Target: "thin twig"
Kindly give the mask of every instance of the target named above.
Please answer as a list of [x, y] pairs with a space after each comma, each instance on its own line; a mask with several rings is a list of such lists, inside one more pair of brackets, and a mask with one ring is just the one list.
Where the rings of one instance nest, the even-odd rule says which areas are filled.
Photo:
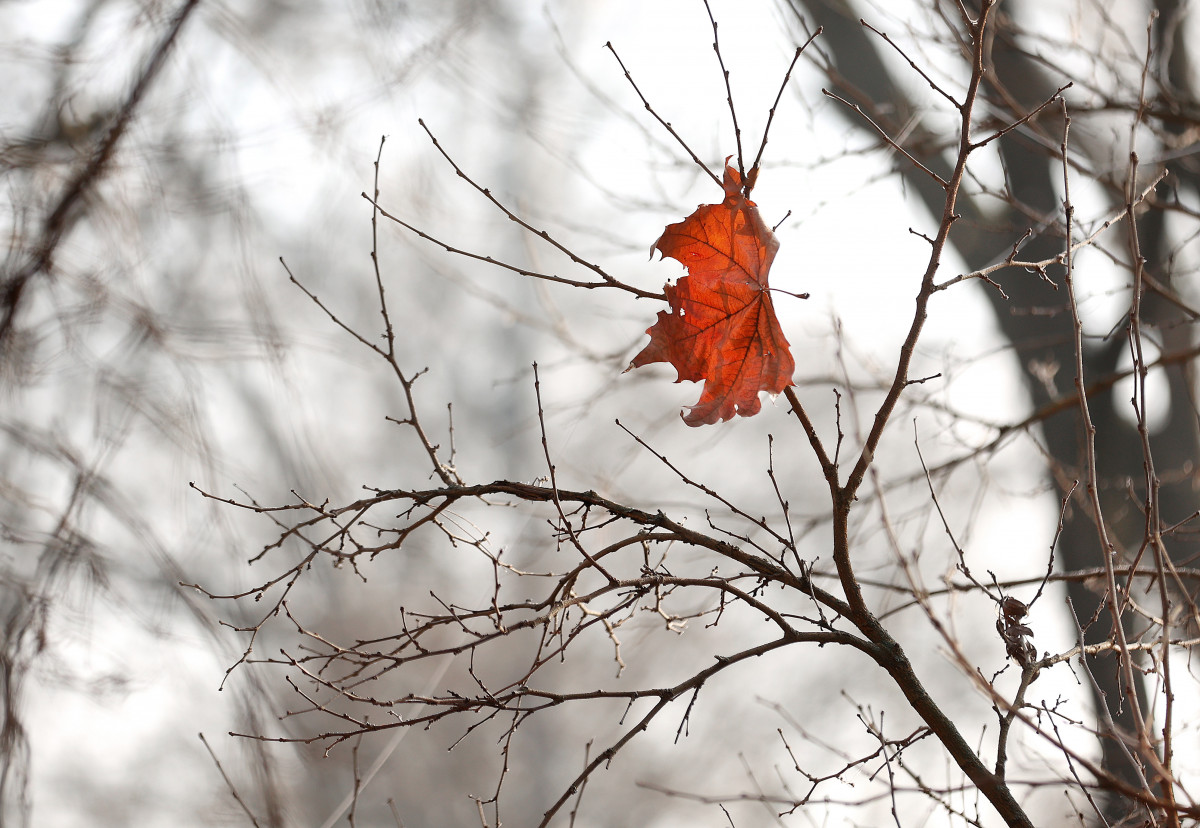
[[486, 263], [520, 275], [584, 289], [615, 288], [632, 294], [638, 297], [666, 301], [665, 294], [646, 291], [621, 282], [610, 276], [597, 281], [584, 281], [556, 275], [537, 272], [501, 261], [489, 255], [478, 254], [451, 245], [394, 215], [374, 202], [364, 191], [360, 196], [378, 207], [379, 214], [423, 239], [441, 247], [447, 252]]
[[709, 0], [702, 0], [713, 30], [713, 41], [712, 46], [718, 61], [725, 87], [727, 104], [730, 110], [736, 143], [739, 175], [744, 187], [744, 193], [748, 198], [751, 185], [747, 179], [742, 146], [741, 133], [732, 96], [730, 81], [730, 73], [724, 62], [720, 47], [718, 33], [718, 25], [712, 12]]
[[912, 69], [924, 79], [931, 89], [943, 97], [957, 110], [961, 112], [962, 104], [944, 90], [922, 69], [886, 34], [863, 19], [860, 19], [858, 23], [881, 38], [909, 64]]
[[232, 796], [255, 828], [260, 828], [260, 824], [246, 802], [242, 798], [238, 792], [234, 784], [225, 771], [221, 763], [202, 732], [198, 736], [208, 752]]
[[633, 88], [649, 113], [672, 135], [694, 161], [718, 186], [723, 188], [722, 180], [709, 168], [687, 144], [670, 123], [666, 121], [658, 114], [647, 100], [633, 79], [629, 71], [617, 53], [611, 42], [606, 42], [605, 47], [611, 52], [618, 62], [626, 78]]
[[853, 103], [822, 87], [822, 93], [828, 97], [838, 101], [856, 112], [875, 129], [878, 135], [890, 146], [903, 155], [917, 168], [932, 178], [942, 188], [948, 190], [949, 183], [931, 170], [918, 160], [894, 140], [858, 105]]
[[534, 386], [537, 405], [537, 414], [544, 456], [547, 465], [553, 498], [561, 526], [573, 545], [583, 558], [612, 584], [617, 584], [617, 579], [600, 564], [584, 547], [563, 508], [557, 484], [556, 467], [551, 458], [546, 432], [545, 419], [540, 390], [540, 380], [538, 366], [536, 362], [533, 363]]
[[387, 344], [387, 355], [392, 359], [395, 355], [395, 335], [389, 313], [380, 265], [378, 250], [378, 221], [379, 209], [377, 205], [380, 194], [379, 184], [380, 166], [383, 148], [387, 135], [380, 137], [379, 149], [374, 164], [374, 176], [371, 223], [372, 245], [371, 256], [379, 298], [380, 311], [384, 321], [385, 337]]
[[769, 133], [776, 112], [783, 94], [790, 80], [791, 74], [800, 56], [814, 39], [823, 33], [823, 27], [818, 27], [816, 31], [811, 34], [805, 43], [797, 47], [790, 62], [774, 101], [769, 111], [760, 146], [750, 170], [744, 181], [746, 188], [743, 193], [748, 197], [756, 182]]

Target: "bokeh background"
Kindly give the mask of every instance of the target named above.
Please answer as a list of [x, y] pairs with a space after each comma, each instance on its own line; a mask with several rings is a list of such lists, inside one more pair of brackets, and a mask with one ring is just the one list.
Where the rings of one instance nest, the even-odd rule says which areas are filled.
[[[272, 557], [249, 563], [277, 534], [270, 520], [204, 498], [196, 489], [245, 502], [350, 501], [368, 487], [417, 486], [428, 473], [410, 433], [385, 418], [406, 416], [401, 390], [382, 362], [335, 325], [290, 280], [280, 261], [349, 326], [371, 338], [382, 331], [372, 260], [371, 192], [378, 158], [379, 204], [441, 241], [536, 270], [583, 278], [587, 273], [516, 226], [454, 173], [416, 121], [420, 117], [463, 170], [521, 215], [626, 282], [654, 292], [682, 270], [646, 255], [663, 228], [720, 194], [642, 105], [605, 44], [611, 42], [654, 108], [712, 168], [737, 149], [707, 14], [699, 0], [536, 2], [532, 0], [202, 0], [194, 4], [128, 0], [0, 2], [0, 164], [7, 274], [26, 266], [70, 184], [103, 142], [181, 9], [188, 15], [103, 168], [64, 216], [50, 266], [30, 280], [0, 361], [0, 487], [4, 825], [248, 825], [204, 743], [266, 825], [333, 825], [359, 765], [385, 761], [361, 796], [357, 825], [477, 825], [475, 797], [494, 793], [498, 746], [487, 732], [448, 753], [463, 728], [364, 739], [359, 748], [262, 744], [228, 732], [308, 737], [321, 729], [304, 718], [279, 718], [298, 701], [275, 672], [238, 662], [255, 603], [211, 600], [185, 583], [236, 594], [271, 577]], [[377, 250], [406, 369], [429, 369], [415, 387], [423, 419], [445, 446], [452, 416], [456, 466], [470, 480], [534, 480], [545, 475], [531, 365], [536, 361], [559, 483], [705, 519], [707, 503], [614, 423], [615, 419], [752, 513], [780, 514], [766, 471], [771, 458], [805, 549], [827, 566], [827, 505], [818, 468], [781, 400], [753, 419], [689, 430], [677, 414], [699, 391], [662, 366], [623, 374], [660, 306], [622, 294], [538, 282], [458, 256], [381, 219]], [[782, 241], [771, 283], [812, 298], [774, 301], [797, 358], [797, 385], [827, 434], [834, 435], [834, 386], [860, 389], [842, 408], [849, 449], [895, 363], [936, 221], [897, 173], [898, 159], [820, 90], [828, 75], [802, 58], [776, 111], [755, 198]], [[737, 825], [779, 824], [778, 806], [752, 800], [792, 785], [805, 789], [775, 729], [817, 770], [870, 748], [864, 724], [894, 699], [854, 655], [808, 649], [707, 687], [687, 738], [652, 731], [598, 779], [577, 825], [726, 825], [721, 809], [687, 794], [726, 795]], [[941, 380], [917, 387], [877, 458], [903, 548], [935, 588], [956, 560], [930, 504], [913, 437], [930, 465], [973, 451], [1033, 411], [1020, 366], [979, 284], [966, 282], [938, 296], [912, 374]], [[1047, 483], [1038, 439], [1017, 436], [939, 478], [945, 511], [979, 569], [1005, 580], [1044, 572], [1062, 495]], [[432, 542], [374, 562], [362, 575], [319, 564], [291, 602], [322, 634], [349, 639], [388, 634], [406, 597], [450, 590], [466, 603], [486, 596], [491, 575]], [[752, 156], [794, 49], [820, 21], [782, 2], [712, 0], [747, 154]], [[620, 709], [588, 708], [529, 722], [507, 786], [510, 825], [532, 824], [583, 760], [586, 744], [617, 734]], [[626, 681], [702, 661], [748, 632], [736, 617], [717, 630], [668, 630], [651, 618], [625, 632]], [[947, 23], [932, 8], [863, 4], [860, 11], [948, 84], [960, 79], [953, 49], [937, 48]], [[931, 680], [976, 735], [995, 719], [913, 611], [893, 616]], [[946, 605], [947, 620], [988, 676], [1005, 666], [990, 604], [966, 599]], [[891, 804], [831, 782], [829, 802], [790, 814], [784, 825], [881, 824]], [[486, 513], [491, 540], [528, 564], [555, 565], [540, 514]], [[1081, 277], [1089, 329], [1103, 334], [1129, 304], [1120, 271], [1098, 255]], [[1075, 639], [1055, 584], [1031, 618], [1039, 650], [1065, 651]], [[901, 582], [877, 511], [865, 510], [863, 574], [884, 584]], [[610, 645], [597, 640], [570, 667], [581, 684], [615, 672]], [[1073, 3], [1005, 4], [1069, 36]], [[1066, 670], [1037, 684], [1041, 697], [1065, 694], [1085, 717], [1089, 698]], [[1111, 211], [1100, 187], [1075, 192], [1076, 214], [1097, 221]], [[1027, 744], [1019, 771], [1034, 776], [1062, 759]], [[915, 121], [952, 134], [953, 120], [932, 101]], [[285, 635], [256, 641], [256, 653], [275, 653]], [[1002, 176], [999, 160], [980, 159], [980, 175]], [[887, 727], [913, 726], [898, 709]], [[969, 269], [948, 257], [945, 276]], [[1196, 259], [1181, 242], [1181, 268]]]

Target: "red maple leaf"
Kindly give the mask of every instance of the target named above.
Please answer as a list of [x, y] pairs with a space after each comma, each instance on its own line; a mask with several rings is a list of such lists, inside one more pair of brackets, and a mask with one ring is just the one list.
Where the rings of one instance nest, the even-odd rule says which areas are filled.
[[670, 310], [658, 312], [658, 321], [647, 331], [652, 341], [632, 360], [631, 367], [667, 361], [678, 370], [677, 381], [705, 381], [701, 397], [683, 418], [686, 425], [695, 426], [731, 419], [734, 415], [751, 416], [760, 411], [759, 391], [778, 394], [791, 385], [795, 364], [773, 308], [766, 276], [780, 243], [763, 222], [754, 202], [746, 199], [741, 190], [741, 175], [727, 163], [724, 175], [725, 200], [719, 204], [702, 205], [683, 221], [668, 226], [652, 248], [684, 264], [689, 273], [664, 289]]

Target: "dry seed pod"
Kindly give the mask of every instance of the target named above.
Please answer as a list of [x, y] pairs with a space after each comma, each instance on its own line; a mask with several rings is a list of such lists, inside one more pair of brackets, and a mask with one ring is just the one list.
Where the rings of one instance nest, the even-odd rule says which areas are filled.
[[1005, 596], [1000, 603], [1000, 617], [997, 621], [997, 630], [1005, 643], [1007, 655], [1023, 667], [1029, 666], [1036, 658], [1036, 647], [1026, 638], [1034, 636], [1032, 630], [1021, 622], [1028, 613], [1028, 606], [1013, 596]]

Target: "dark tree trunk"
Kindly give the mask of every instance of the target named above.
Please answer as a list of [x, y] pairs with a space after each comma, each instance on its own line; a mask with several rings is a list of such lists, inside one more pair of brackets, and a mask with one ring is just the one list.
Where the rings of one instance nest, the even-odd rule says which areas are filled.
[[[1003, 260], [1027, 229], [1034, 233], [1021, 250], [1021, 259], [1039, 262], [1063, 251], [1062, 163], [1055, 157], [1062, 134], [1062, 110], [1056, 105], [1025, 127], [1011, 132], [999, 142], [1009, 190], [1008, 204], [992, 199], [985, 206], [963, 198], [951, 241], [972, 270]], [[1018, 357], [1035, 410], [1074, 393], [1073, 338], [1060, 266], [1044, 275], [1009, 268], [995, 276], [1008, 298], [989, 285], [985, 290], [1002, 330]], [[1189, 373], [1193, 346], [1187, 311], [1148, 292], [1141, 319], [1166, 354], [1180, 356], [1165, 366], [1170, 386], [1170, 413], [1151, 438], [1161, 484], [1160, 507], [1163, 524], [1169, 527], [1198, 509], [1194, 485], [1199, 449]], [[811, 28], [825, 27], [819, 44], [836, 93], [858, 104], [891, 135], [899, 135], [916, 108], [881, 60], [878, 50], [890, 48], [861, 25], [853, 7], [840, 0], [784, 0], [798, 16], [803, 11]], [[1145, 530], [1146, 477], [1139, 433], [1120, 407], [1133, 416], [1131, 402], [1105, 390], [1088, 400], [1095, 431], [1101, 497], [1110, 534], [1118, 545], [1117, 566], [1137, 556]], [[1002, 17], [992, 42], [989, 98], [996, 102], [993, 111], [1016, 118], [1049, 99], [1068, 80], [1050, 76], [1046, 65], [1020, 49]], [[1116, 657], [1109, 655], [1089, 659], [1105, 771], [1139, 788], [1145, 784], [1117, 734], [1135, 732], [1132, 711], [1123, 697]], [[1083, 433], [1078, 407], [1071, 406], [1041, 421], [1050, 477], [1062, 492], [1084, 476]], [[1069, 507], [1056, 554], [1063, 571], [1102, 567], [1104, 554], [1092, 515], [1076, 501]], [[1149, 275], [1169, 289], [1172, 281], [1170, 246], [1162, 210], [1150, 209], [1139, 217], [1138, 233]], [[1067, 590], [1087, 643], [1103, 641], [1112, 633], [1111, 618], [1094, 583], [1070, 581]], [[1107, 338], [1085, 345], [1084, 370], [1088, 383], [1113, 375], [1129, 345], [1125, 326], [1118, 326]], [[945, 173], [957, 137], [918, 130], [906, 132], [904, 147], [933, 170]], [[928, 176], [898, 157], [896, 162], [910, 191], [916, 192], [934, 215], [940, 215], [945, 194]], [[1095, 154], [1095, 169], [1112, 153], [1094, 136], [1072, 127], [1072, 149], [1083, 157]], [[1115, 212], [1124, 204], [1125, 166], [1119, 162], [1110, 180], [1103, 180]], [[1184, 78], [1189, 53], [1176, 34], [1170, 68], [1173, 77]], [[1172, 166], [1175, 186], [1197, 187], [1195, 160], [1188, 167]], [[1103, 807], [1111, 823], [1126, 815], [1130, 806], [1119, 797], [1109, 797]], [[1113, 228], [1107, 246], [1128, 256], [1128, 227]], [[1179, 566], [1193, 554], [1168, 537], [1168, 551]], [[1171, 23], [1178, 12], [1173, 1], [1160, 3], [1161, 24]], [[996, 123], [980, 127], [977, 138], [1003, 125], [998, 114]], [[1108, 711], [1118, 733], [1112, 733], [1100, 711]], [[1130, 629], [1138, 623], [1127, 614], [1123, 622]], [[870, 130], [852, 111], [847, 118]], [[1159, 24], [1158, 32], [1174, 33], [1174, 27]], [[1139, 698], [1145, 700], [1145, 687], [1136, 687]]]

